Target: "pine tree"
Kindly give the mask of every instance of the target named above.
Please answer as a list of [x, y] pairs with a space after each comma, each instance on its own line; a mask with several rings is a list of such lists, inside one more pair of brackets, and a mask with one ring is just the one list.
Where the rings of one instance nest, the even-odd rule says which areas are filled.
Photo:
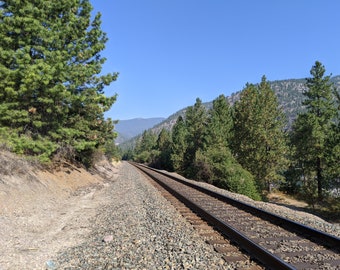
[[333, 92], [336, 99], [335, 108], [337, 112], [335, 115], [335, 119], [331, 126], [331, 131], [326, 141], [326, 162], [327, 166], [326, 171], [326, 176], [329, 180], [330, 189], [335, 189], [340, 190], [340, 181], [339, 183], [340, 175], [340, 168], [339, 164], [340, 156], [340, 95], [339, 91], [335, 88]]
[[36, 147], [43, 139], [54, 144], [50, 152], [69, 144], [79, 153], [90, 152], [107, 140], [114, 138], [113, 127], [114, 122], [104, 120], [103, 113], [109, 109], [116, 100], [116, 96], [108, 97], [104, 95], [103, 89], [117, 78], [117, 73], [100, 75], [102, 65], [106, 60], [98, 54], [104, 49], [107, 38], [100, 28], [101, 23], [100, 14], [96, 14], [91, 22], [91, 16], [92, 6], [88, 0], [62, 0], [58, 1], [44, 0], [34, 0], [30, 1], [0, 1], [0, 124], [3, 136], [6, 132], [14, 144], [22, 143], [22, 151], [29, 154], [42, 154], [47, 150], [43, 148], [37, 151]]
[[206, 140], [206, 144], [211, 144], [229, 147], [230, 143], [231, 143], [232, 133], [233, 124], [232, 111], [228, 102], [224, 95], [221, 95], [213, 101], [213, 108], [209, 112], [208, 122], [207, 135], [205, 136]]
[[201, 100], [197, 97], [195, 104], [187, 109], [185, 116], [185, 123], [187, 131], [187, 135], [186, 140], [187, 146], [186, 151], [184, 157], [184, 162], [185, 174], [187, 177], [196, 178], [197, 168], [195, 165], [195, 160], [196, 152], [203, 147], [207, 121], [207, 113], [206, 109], [203, 105]]
[[159, 152], [160, 152], [158, 157], [157, 158], [155, 166], [162, 169], [170, 171], [173, 170], [171, 160], [171, 143], [172, 145], [170, 132], [164, 128], [163, 128], [159, 134], [157, 140], [156, 147]]
[[287, 149], [284, 131], [284, 117], [283, 113], [279, 108], [278, 102], [274, 92], [266, 80], [265, 76], [263, 76], [261, 82], [258, 86], [248, 84], [241, 94], [240, 101], [235, 104], [234, 131], [233, 150], [237, 159], [243, 167], [253, 174], [260, 189], [270, 191], [271, 184], [284, 180], [281, 174], [287, 165]]
[[156, 158], [159, 154], [159, 150], [156, 150], [157, 142], [157, 136], [150, 130], [145, 130], [142, 135], [139, 139], [136, 145], [135, 150], [135, 155], [134, 160], [138, 162], [145, 163], [151, 165], [155, 163]]
[[327, 178], [325, 173], [327, 169], [327, 161], [329, 154], [327, 154], [327, 141], [332, 141], [332, 136], [337, 141], [334, 135], [334, 129], [332, 125], [336, 116], [336, 109], [332, 97], [333, 85], [330, 81], [330, 76], [324, 76], [325, 72], [325, 67], [317, 60], [309, 73], [313, 76], [306, 79], [306, 85], [309, 89], [303, 94], [307, 97], [303, 103], [306, 107], [306, 112], [299, 114], [293, 126], [292, 142], [295, 147], [295, 159], [303, 175], [305, 187], [311, 190], [308, 196], [313, 195], [313, 190], [317, 190], [317, 196], [320, 201], [323, 197], [323, 189], [327, 187]]
[[[213, 183], [217, 178], [217, 173], [215, 171], [217, 159], [219, 159], [216, 155], [218, 152], [220, 156], [225, 155], [227, 151], [229, 154], [229, 146], [231, 135], [231, 130], [233, 123], [231, 115], [231, 110], [227, 101], [224, 95], [221, 95], [213, 101], [213, 107], [208, 111], [206, 128], [203, 137], [203, 142], [202, 147], [198, 149], [195, 158], [195, 167], [197, 168], [196, 177], [197, 180]], [[231, 155], [227, 157], [231, 157]]]
[[195, 163], [197, 168], [197, 179], [207, 182], [228, 190], [246, 195], [254, 199], [260, 199], [252, 175], [244, 169], [241, 166], [232, 155], [231, 151], [229, 147], [232, 136], [232, 130], [233, 122], [231, 109], [224, 95], [221, 95], [213, 101], [213, 107], [209, 111], [207, 129], [204, 139], [205, 143], [202, 149], [200, 149], [196, 152]]
[[187, 135], [187, 131], [185, 123], [182, 116], [179, 116], [172, 130], [171, 137], [172, 137], [171, 152], [170, 157], [171, 155], [171, 160], [173, 168], [175, 171], [181, 174], [184, 173], [184, 157], [187, 147], [187, 140], [186, 142]]

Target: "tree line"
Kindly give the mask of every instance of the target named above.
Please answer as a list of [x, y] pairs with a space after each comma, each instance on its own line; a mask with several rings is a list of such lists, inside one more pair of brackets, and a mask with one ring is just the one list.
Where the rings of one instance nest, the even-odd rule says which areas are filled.
[[303, 93], [305, 98], [302, 104], [306, 109], [296, 117], [291, 130], [286, 130], [286, 118], [279, 104], [276, 96], [264, 75], [258, 85], [247, 84], [240, 94], [240, 98], [232, 107], [228, 102], [225, 96], [221, 95], [213, 101], [212, 109], [206, 109], [198, 97], [195, 104], [187, 108], [184, 116], [179, 116], [175, 124], [171, 130], [162, 129], [160, 133], [156, 134], [149, 130], [144, 131], [134, 147], [125, 153], [124, 158], [146, 163], [155, 167], [177, 172], [189, 178], [210, 183], [220, 187], [258, 199], [270, 192], [272, 188], [280, 188], [291, 193], [301, 194], [312, 204], [325, 198], [333, 191], [339, 192], [340, 184], [340, 144], [339, 109], [340, 103], [338, 90], [330, 81], [330, 76], [325, 76], [325, 67], [317, 60], [310, 70], [311, 77], [306, 79], [306, 85], [308, 90]]
[[104, 112], [110, 109], [116, 99], [116, 95], [108, 97], [104, 94], [104, 88], [117, 79], [118, 73], [112, 73], [101, 75], [102, 66], [106, 59], [99, 54], [105, 47], [107, 36], [101, 29], [101, 18], [100, 13], [91, 18], [92, 6], [88, 0], [64, 0], [56, 1], [34, 0], [32, 1], [0, 1], [0, 143], [16, 153], [33, 156], [38, 156], [41, 161], [49, 161], [52, 157], [57, 155], [78, 160], [85, 164], [89, 164], [93, 153], [98, 150], [110, 153], [114, 152], [114, 121], [104, 118]]

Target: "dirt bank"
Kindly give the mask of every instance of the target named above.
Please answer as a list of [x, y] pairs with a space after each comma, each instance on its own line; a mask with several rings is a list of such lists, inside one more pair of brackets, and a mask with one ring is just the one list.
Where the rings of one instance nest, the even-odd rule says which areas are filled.
[[0, 270], [11, 269], [35, 269], [43, 269], [49, 259], [59, 251], [68, 247], [76, 245], [82, 241], [82, 236], [88, 233], [89, 219], [95, 215], [98, 207], [107, 203], [108, 198], [101, 195], [105, 188], [109, 186], [111, 181], [115, 181], [119, 164], [110, 164], [104, 160], [98, 163], [92, 173], [80, 167], [76, 167], [68, 163], [61, 163], [53, 170], [44, 170], [8, 152], [0, 152], [0, 258]]

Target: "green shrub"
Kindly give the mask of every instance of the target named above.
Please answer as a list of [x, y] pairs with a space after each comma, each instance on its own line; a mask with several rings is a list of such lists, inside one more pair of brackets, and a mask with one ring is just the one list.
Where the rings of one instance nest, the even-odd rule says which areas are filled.
[[228, 149], [223, 147], [218, 149], [210, 148], [203, 152], [199, 150], [196, 154], [196, 168], [198, 177], [202, 180], [217, 186], [221, 188], [229, 190], [229, 191], [245, 195], [255, 200], [260, 200], [261, 197], [256, 187], [253, 176], [246, 170], [242, 168], [240, 164], [236, 161]]
[[34, 139], [30, 136], [22, 134], [23, 135], [18, 135], [18, 133], [12, 130], [5, 128], [0, 128], [0, 141], [6, 144], [11, 151], [20, 155], [36, 156], [40, 162], [45, 163], [50, 162], [50, 158], [55, 151], [58, 147], [58, 145], [45, 138], [38, 136]]

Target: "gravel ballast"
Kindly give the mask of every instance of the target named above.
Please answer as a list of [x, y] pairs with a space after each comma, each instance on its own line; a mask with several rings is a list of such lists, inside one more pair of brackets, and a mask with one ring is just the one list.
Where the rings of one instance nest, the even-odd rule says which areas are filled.
[[107, 188], [105, 195], [111, 198], [110, 203], [98, 208], [96, 216], [92, 219], [91, 232], [88, 236], [85, 236], [81, 244], [63, 251], [46, 263], [46, 269], [182, 269], [228, 269], [228, 265], [212, 247], [204, 242], [193, 228], [175, 209], [139, 172], [126, 162], [121, 162], [119, 171], [119, 175]]

